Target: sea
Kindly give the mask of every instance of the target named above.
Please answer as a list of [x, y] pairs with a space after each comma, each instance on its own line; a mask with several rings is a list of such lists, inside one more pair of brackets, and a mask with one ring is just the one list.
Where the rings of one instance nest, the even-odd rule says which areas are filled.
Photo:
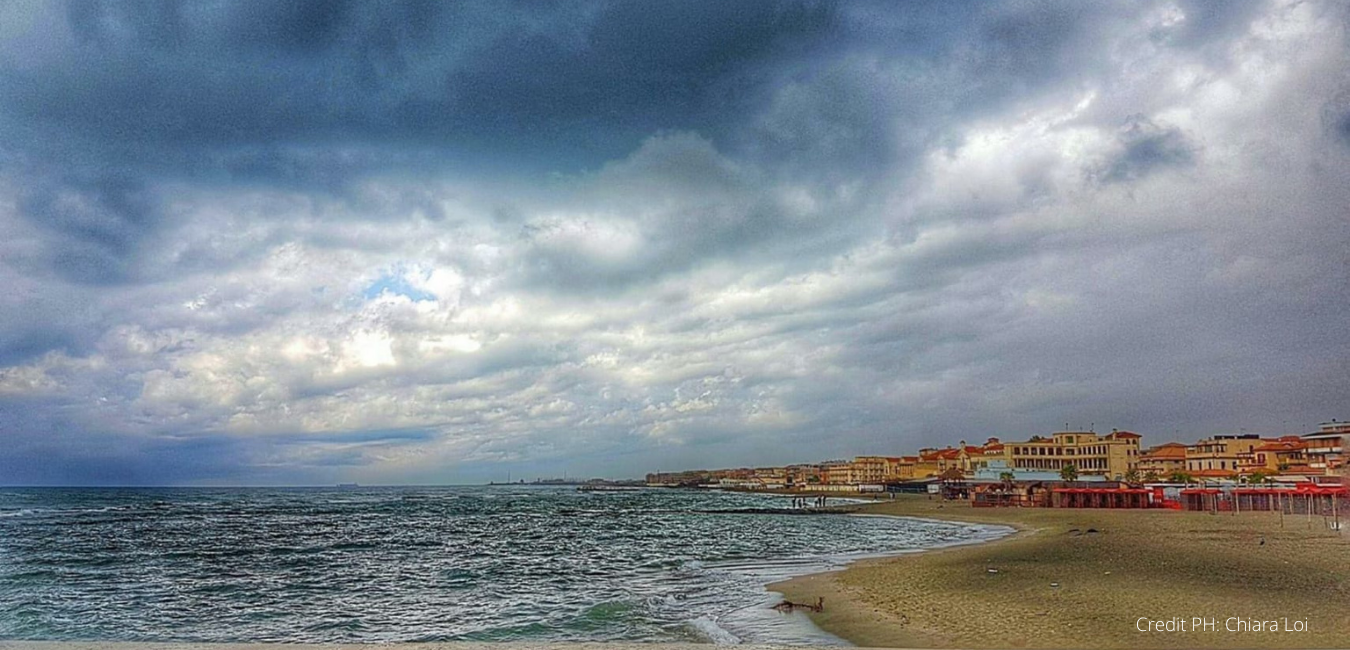
[[841, 568], [852, 560], [992, 539], [1010, 532], [1006, 528], [879, 516], [782, 514], [762, 511], [792, 508], [790, 497], [698, 490], [649, 489], [609, 492], [515, 486], [243, 489], [102, 489], [0, 488], [0, 639], [216, 642], [670, 641], [718, 643], [846, 644], [813, 626], [803, 614], [783, 614], [770, 607], [782, 599], [764, 586], [789, 577]]

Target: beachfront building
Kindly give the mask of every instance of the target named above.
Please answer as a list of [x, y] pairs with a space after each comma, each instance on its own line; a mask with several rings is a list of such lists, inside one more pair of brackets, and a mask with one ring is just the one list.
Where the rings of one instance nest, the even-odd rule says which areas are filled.
[[1257, 434], [1221, 434], [1202, 439], [1187, 447], [1186, 461], [1187, 465], [1186, 471], [1194, 477], [1220, 479], [1232, 477], [1239, 471], [1241, 462], [1240, 454], [1253, 452], [1256, 447], [1261, 446], [1265, 443]]
[[754, 480], [768, 489], [781, 489], [787, 485], [787, 471], [785, 467], [762, 467], [754, 469]]
[[[960, 464], [960, 468], [968, 475], [987, 465], [988, 460], [986, 456], [986, 450], [985, 446], [968, 445], [965, 440], [960, 440], [959, 445], [958, 460]], [[996, 441], [996, 439], [990, 439]]]
[[1308, 467], [1321, 470], [1326, 475], [1341, 475], [1345, 474], [1344, 451], [1347, 438], [1350, 438], [1350, 422], [1339, 422], [1334, 419], [1329, 422], [1320, 424], [1319, 431], [1301, 436], [1307, 446], [1305, 450]]
[[831, 460], [822, 463], [822, 483], [829, 485], [853, 485], [858, 483], [853, 478], [853, 466], [850, 461], [842, 460]]
[[1057, 472], [1067, 465], [1073, 465], [1080, 476], [1099, 475], [1119, 480], [1132, 470], [1136, 469], [1140, 455], [1139, 445], [1140, 435], [1131, 432], [1114, 430], [1110, 434], [1100, 435], [1092, 431], [1065, 431], [1054, 433], [1048, 438], [1037, 436], [1027, 441], [1005, 443], [1005, 451], [1011, 468], [1025, 470], [1045, 470]]
[[1238, 473], [1247, 476], [1258, 473], [1270, 476], [1292, 473], [1303, 474], [1310, 473], [1321, 473], [1320, 470], [1313, 471], [1307, 464], [1306, 450], [1307, 444], [1298, 436], [1285, 436], [1280, 438], [1262, 440], [1260, 445], [1248, 451], [1238, 451]]
[[787, 466], [785, 470], [787, 481], [790, 487], [796, 488], [800, 488], [817, 485], [823, 482], [823, 469], [820, 465], [814, 464], [796, 464]]
[[880, 484], [900, 480], [902, 458], [898, 457], [882, 456], [858, 456], [853, 460], [851, 477], [854, 482], [862, 484]]
[[1166, 479], [1176, 473], [1182, 473], [1186, 472], [1187, 447], [1184, 443], [1170, 442], [1149, 449], [1140, 455], [1137, 470], [1141, 477], [1152, 477], [1156, 479]]
[[919, 463], [919, 456], [901, 456], [897, 469], [897, 479], [901, 481], [912, 480], [919, 477], [916, 469]]
[[915, 478], [927, 478], [937, 476], [949, 469], [962, 467], [961, 458], [962, 450], [950, 447], [940, 449], [930, 448], [920, 449], [918, 460], [915, 467]]
[[[1011, 474], [1014, 483], [1052, 482], [1059, 483], [1062, 479], [1059, 470], [1018, 468], [1009, 466], [1006, 460], [1000, 459], [992, 459], [985, 465], [971, 474], [970, 478], [973, 482], [986, 483], [1002, 483], [1006, 474]], [[1106, 480], [1105, 475], [1080, 475], [1078, 482], [1097, 482]]]
[[986, 467], [995, 462], [1002, 462], [1006, 464], [1007, 459], [1006, 452], [1006, 446], [996, 437], [990, 437], [980, 449], [979, 456], [979, 467]]

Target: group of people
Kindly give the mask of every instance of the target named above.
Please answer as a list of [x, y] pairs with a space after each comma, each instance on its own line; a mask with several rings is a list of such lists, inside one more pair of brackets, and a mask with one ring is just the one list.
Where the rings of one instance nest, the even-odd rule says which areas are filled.
[[827, 497], [823, 496], [817, 496], [809, 499], [803, 496], [795, 496], [792, 500], [794, 508], [817, 507], [825, 507]]

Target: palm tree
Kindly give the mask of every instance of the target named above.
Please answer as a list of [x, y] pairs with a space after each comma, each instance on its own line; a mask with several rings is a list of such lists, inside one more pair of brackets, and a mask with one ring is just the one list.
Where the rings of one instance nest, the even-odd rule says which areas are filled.
[[1015, 480], [1015, 474], [1009, 470], [1004, 472], [1000, 473], [999, 477], [1005, 490], [1012, 490]]
[[1175, 471], [1169, 475], [1169, 482], [1176, 483], [1189, 484], [1194, 482], [1194, 478], [1189, 473], [1181, 471]]
[[1254, 485], [1261, 485], [1271, 481], [1271, 479], [1265, 473], [1260, 471], [1255, 471], [1247, 477], [1247, 483]]
[[1060, 473], [1061, 479], [1067, 482], [1077, 481], [1078, 473], [1076, 466], [1072, 464], [1066, 464], [1061, 468]]
[[1143, 479], [1144, 483], [1154, 483], [1159, 482], [1160, 478], [1159, 474], [1155, 471], [1150, 470], [1144, 474]]
[[1134, 486], [1140, 484], [1140, 475], [1137, 469], [1129, 469], [1124, 475], [1123, 480], [1128, 485]]

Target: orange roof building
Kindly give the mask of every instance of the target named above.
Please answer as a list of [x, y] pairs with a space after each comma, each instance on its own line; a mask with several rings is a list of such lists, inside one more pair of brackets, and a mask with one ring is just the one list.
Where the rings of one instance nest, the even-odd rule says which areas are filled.
[[1029, 470], [1059, 472], [1066, 466], [1072, 465], [1080, 476], [1099, 476], [1119, 480], [1137, 467], [1140, 455], [1139, 445], [1140, 435], [1132, 432], [1113, 430], [1111, 434], [1101, 435], [1091, 431], [1063, 431], [1052, 434], [1050, 438], [1036, 437], [1028, 441], [1005, 443], [1005, 456], [1008, 466], [1015, 470]]
[[1149, 449], [1139, 456], [1138, 472], [1142, 476], [1154, 476], [1160, 478], [1165, 478], [1177, 472], [1184, 472], [1186, 468], [1187, 447], [1184, 443], [1170, 442]]

